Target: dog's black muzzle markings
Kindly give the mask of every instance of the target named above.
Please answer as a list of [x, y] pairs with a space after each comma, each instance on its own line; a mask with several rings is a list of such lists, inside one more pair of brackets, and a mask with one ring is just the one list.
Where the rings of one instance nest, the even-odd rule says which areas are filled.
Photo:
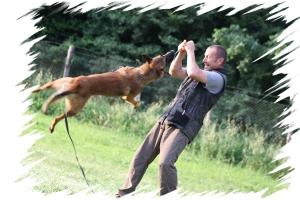
[[172, 62], [175, 57], [175, 53], [176, 54], [174, 50], [172, 50], [168, 51], [164, 56], [166, 57], [166, 62], [168, 63]]
[[[173, 61], [175, 57], [177, 52], [173, 51], [175, 50], [171, 50], [169, 51], [165, 54], [162, 56], [166, 57], [166, 63], [168, 63], [168, 64], [172, 62]], [[165, 70], [164, 71], [165, 75], [170, 76], [169, 72]]]

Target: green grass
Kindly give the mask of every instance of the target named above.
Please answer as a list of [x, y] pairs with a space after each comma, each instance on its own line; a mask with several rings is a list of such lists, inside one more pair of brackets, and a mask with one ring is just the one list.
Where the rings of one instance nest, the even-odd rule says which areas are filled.
[[[76, 146], [80, 162], [84, 168], [88, 180], [92, 186], [96, 186], [96, 191], [105, 190], [113, 194], [123, 183], [133, 154], [143, 139], [144, 138], [135, 135], [126, 133], [116, 129], [102, 127], [91, 123], [84, 123], [74, 118], [69, 118], [70, 131]], [[33, 153], [22, 162], [26, 165], [44, 158], [42, 162], [32, 167], [27, 176], [35, 177], [40, 182], [32, 189], [46, 193], [50, 193], [65, 190], [72, 194], [87, 188], [86, 184], [78, 167], [70, 141], [65, 130], [64, 123], [60, 122], [57, 126], [55, 131], [52, 135], [48, 131], [48, 127], [53, 117], [51, 117], [38, 113], [33, 121], [36, 123], [23, 134], [27, 134], [34, 129], [42, 132], [43, 137], [34, 144], [29, 151]], [[179, 188], [191, 192], [217, 191], [224, 192], [229, 192], [233, 190], [242, 192], [259, 191], [269, 188], [267, 195], [279, 189], [277, 186], [279, 182], [275, 180], [270, 176], [250, 169], [225, 164], [219, 161], [210, 160], [194, 153], [188, 149], [183, 152], [176, 165], [178, 173], [179, 183]], [[158, 190], [158, 168], [156, 159], [150, 166], [140, 184], [139, 188], [147, 187], [142, 191]], [[140, 130], [141, 133], [145, 135], [148, 130]]]

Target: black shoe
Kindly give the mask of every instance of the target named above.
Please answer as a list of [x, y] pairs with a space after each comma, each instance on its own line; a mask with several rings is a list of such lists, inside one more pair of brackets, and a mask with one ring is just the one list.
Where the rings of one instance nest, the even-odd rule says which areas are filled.
[[116, 196], [114, 197], [119, 198], [133, 192], [135, 190], [133, 189], [129, 188], [131, 189], [119, 189], [117, 194], [114, 195]]

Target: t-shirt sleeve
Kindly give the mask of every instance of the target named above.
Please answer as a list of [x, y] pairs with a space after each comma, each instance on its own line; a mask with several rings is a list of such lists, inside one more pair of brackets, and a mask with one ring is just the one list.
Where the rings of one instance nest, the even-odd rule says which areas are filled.
[[226, 77], [224, 75], [222, 78], [222, 75], [216, 72], [212, 71], [205, 71], [207, 78], [207, 82], [205, 86], [206, 89], [210, 92], [214, 94], [215, 94], [221, 91], [223, 88], [225, 82], [223, 81], [226, 81]]

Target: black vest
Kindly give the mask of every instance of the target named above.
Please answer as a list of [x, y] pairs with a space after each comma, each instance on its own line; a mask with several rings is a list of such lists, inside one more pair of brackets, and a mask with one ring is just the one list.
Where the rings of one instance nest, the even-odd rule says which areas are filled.
[[[202, 126], [204, 117], [211, 108], [215, 105], [219, 98], [224, 92], [225, 88], [225, 80], [223, 76], [222, 77], [224, 80], [224, 84], [222, 89], [219, 93], [215, 94], [211, 93], [205, 88], [203, 84], [188, 77], [186, 77], [180, 86], [175, 97], [172, 102], [168, 105], [167, 109], [164, 113], [160, 118], [160, 121], [169, 124], [173, 125], [181, 130], [188, 138], [190, 143], [195, 137]], [[221, 74], [226, 75], [226, 69], [219, 69], [217, 70], [212, 70]]]

